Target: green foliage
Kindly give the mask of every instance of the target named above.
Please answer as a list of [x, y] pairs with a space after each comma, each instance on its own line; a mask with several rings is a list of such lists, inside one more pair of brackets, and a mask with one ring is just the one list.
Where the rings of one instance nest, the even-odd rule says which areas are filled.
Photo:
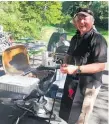
[[107, 29], [108, 29], [108, 1], [98, 1], [100, 2], [97, 1], [95, 2], [93, 2], [93, 6], [92, 7], [94, 14], [95, 20], [95, 24], [100, 27]]
[[21, 38], [24, 37], [32, 37], [36, 39], [40, 39], [44, 36], [45, 32], [42, 32], [42, 27], [46, 26], [47, 25], [52, 25], [56, 26], [63, 27], [69, 31], [71, 31], [73, 27], [74, 28], [70, 22], [71, 18], [70, 15], [74, 15], [75, 12], [78, 7], [89, 7], [94, 11], [95, 17], [96, 25], [103, 28], [107, 28], [108, 26], [108, 1], [66, 1], [62, 2], [58, 1], [0, 1], [0, 17], [1, 17], [0, 21], [0, 25], [3, 25], [4, 29], [4, 31], [13, 33], [15, 35], [15, 39]]
[[61, 17], [62, 19], [61, 12], [61, 4], [60, 2], [44, 1], [10, 1], [12, 2], [7, 1], [5, 2], [1, 1], [0, 4], [0, 16], [2, 17], [0, 21], [0, 24], [3, 25], [5, 31], [12, 32], [14, 35], [15, 33], [15, 38], [28, 37], [33, 37], [37, 39], [40, 39], [41, 37], [41, 32], [42, 26], [49, 24], [56, 24], [60, 23]]
[[[62, 11], [64, 15], [65, 19], [66, 17], [66, 15], [70, 17], [70, 16], [73, 17], [77, 9], [77, 8], [82, 7], [87, 7], [91, 9], [92, 11], [93, 9], [95, 20], [95, 25], [101, 27], [105, 29], [108, 29], [108, 1], [66, 1], [62, 3]], [[68, 23], [70, 23], [71, 18], [67, 18], [66, 21], [65, 26], [64, 24], [65, 29], [67, 27], [68, 29], [72, 26]]]

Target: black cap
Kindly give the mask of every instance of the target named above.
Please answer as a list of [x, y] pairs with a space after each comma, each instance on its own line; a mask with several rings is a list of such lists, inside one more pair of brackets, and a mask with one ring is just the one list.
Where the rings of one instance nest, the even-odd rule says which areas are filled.
[[83, 15], [88, 16], [89, 15], [94, 16], [94, 13], [88, 8], [78, 8], [76, 14], [73, 16], [76, 17], [78, 15]]

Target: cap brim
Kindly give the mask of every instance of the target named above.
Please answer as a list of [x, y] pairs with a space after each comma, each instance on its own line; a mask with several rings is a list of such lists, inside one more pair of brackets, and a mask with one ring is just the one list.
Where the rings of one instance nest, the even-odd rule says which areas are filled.
[[85, 12], [80, 12], [76, 14], [76, 16], [81, 15], [87, 16], [91, 15]]

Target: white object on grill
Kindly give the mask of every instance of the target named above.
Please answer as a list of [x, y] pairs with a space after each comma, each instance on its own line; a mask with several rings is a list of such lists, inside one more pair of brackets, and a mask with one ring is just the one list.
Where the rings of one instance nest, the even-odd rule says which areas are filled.
[[39, 79], [37, 78], [28, 77], [24, 76], [14, 75], [16, 76], [12, 75], [3, 75], [5, 76], [1, 76], [0, 79], [0, 90], [9, 91], [10, 91], [23, 94], [30, 94], [32, 90], [37, 89], [38, 83], [39, 83]]
[[54, 61], [53, 55], [50, 57], [49, 58], [50, 55], [48, 54], [54, 54], [50, 52], [46, 51], [42, 53], [42, 65], [46, 67], [55, 67], [56, 65], [56, 63]]

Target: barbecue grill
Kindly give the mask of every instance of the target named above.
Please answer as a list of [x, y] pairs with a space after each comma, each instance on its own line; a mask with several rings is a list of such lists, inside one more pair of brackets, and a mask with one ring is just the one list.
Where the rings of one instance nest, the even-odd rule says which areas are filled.
[[[0, 100], [1, 100], [3, 104], [13, 104], [20, 108], [21, 109], [25, 110], [23, 114], [17, 118], [15, 124], [18, 124], [21, 118], [28, 112], [32, 113], [34, 116], [38, 116], [47, 119], [49, 119], [49, 124], [50, 122], [50, 120], [53, 114], [51, 111], [46, 110], [45, 105], [47, 102], [48, 101], [44, 99], [44, 95], [48, 92], [51, 86], [56, 79], [56, 69], [54, 68], [44, 67], [40, 67], [36, 69], [32, 69], [30, 66], [29, 61], [29, 59], [26, 47], [23, 45], [15, 45], [17, 46], [12, 46], [6, 49], [2, 54], [3, 67], [6, 74], [0, 77]], [[26, 75], [31, 72], [34, 73], [36, 76], [36, 78], [26, 76]], [[40, 113], [41, 110], [43, 110], [43, 113]], [[40, 77], [42, 73], [43, 77]]]
[[[23, 74], [31, 70], [29, 63], [29, 61], [27, 51], [25, 47], [26, 46], [20, 45], [18, 45], [10, 47], [3, 52], [2, 57], [3, 67], [6, 74], [6, 75], [0, 77], [0, 91], [5, 91], [5, 95], [7, 91], [7, 96], [8, 94], [8, 92], [15, 93], [17, 93], [24, 96], [25, 94], [25, 96], [30, 94], [34, 88], [37, 88], [39, 81], [39, 79], [38, 78], [34, 78], [30, 77], [22, 76]], [[8, 95], [7, 97], [9, 97]]]

